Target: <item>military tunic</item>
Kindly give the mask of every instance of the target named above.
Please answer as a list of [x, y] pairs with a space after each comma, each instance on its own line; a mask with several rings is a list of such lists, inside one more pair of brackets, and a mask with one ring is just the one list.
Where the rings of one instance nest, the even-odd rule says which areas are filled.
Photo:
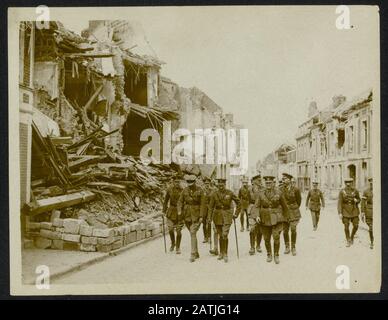
[[257, 225], [258, 227], [257, 218], [259, 218], [259, 208], [254, 205], [256, 200], [259, 196], [260, 192], [264, 189], [263, 188], [256, 185], [255, 185], [250, 188], [251, 195], [251, 205], [248, 214], [249, 218], [249, 222], [250, 228], [252, 228], [253, 229], [249, 231], [256, 231]]
[[325, 206], [325, 202], [324, 200], [323, 193], [318, 189], [312, 189], [310, 190], [309, 191], [306, 200], [306, 207], [307, 207], [312, 211], [320, 211], [321, 207], [322, 206], [320, 205]]
[[175, 228], [178, 232], [182, 229], [184, 222], [178, 215], [178, 208], [177, 210], [178, 200], [180, 195], [182, 191], [182, 188], [177, 186], [172, 186], [170, 187], [169, 187], [166, 193], [164, 200], [163, 208], [163, 212], [165, 212], [167, 219], [167, 224], [169, 231], [171, 231]]
[[361, 205], [361, 210], [365, 215], [366, 223], [369, 225], [373, 220], [373, 190], [370, 188], [368, 188], [368, 189], [364, 191], [362, 200]]
[[252, 200], [251, 199], [251, 193], [248, 187], [241, 187], [239, 191], [238, 196], [241, 202], [241, 209], [243, 210], [247, 210]]
[[273, 226], [289, 220], [287, 204], [282, 194], [277, 188], [270, 190], [262, 190], [259, 194], [256, 200], [255, 205], [259, 210], [260, 220], [263, 226]]
[[255, 207], [259, 208], [259, 212], [261, 225], [261, 228], [264, 238], [265, 245], [268, 256], [272, 256], [271, 239], [271, 235], [274, 240], [274, 252], [275, 256], [279, 256], [280, 240], [280, 235], [283, 228], [283, 222], [288, 221], [288, 210], [286, 202], [282, 193], [276, 188], [274, 188], [269, 190], [267, 189], [261, 191], [258, 195], [255, 202]]
[[192, 257], [198, 255], [197, 232], [200, 226], [201, 220], [204, 213], [205, 206], [204, 203], [204, 194], [202, 189], [195, 185], [184, 188], [180, 196], [178, 202], [178, 214], [182, 215], [186, 226], [190, 233], [191, 239], [191, 251]]
[[208, 188], [204, 190], [203, 209], [202, 217], [203, 219], [203, 230], [205, 241], [206, 239], [207, 241], [211, 234], [211, 223], [209, 209], [211, 196], [214, 191], [212, 188]]
[[238, 198], [231, 190], [226, 189], [222, 191], [218, 190], [213, 193], [210, 202], [210, 208], [211, 216], [215, 225], [219, 229], [222, 227], [222, 230], [219, 230], [219, 234], [223, 236], [224, 238], [228, 235], [230, 227], [233, 221], [233, 214], [232, 201], [234, 201], [237, 206], [236, 212], [238, 213], [240, 210], [240, 202]]
[[204, 203], [204, 194], [202, 189], [196, 186], [192, 187], [194, 188], [188, 187], [184, 188], [180, 195], [178, 202], [178, 210], [183, 216], [184, 222], [197, 223], [204, 213], [205, 206]]
[[294, 221], [298, 221], [301, 217], [300, 211], [299, 208], [301, 204], [301, 194], [298, 188], [293, 186], [288, 187], [284, 185], [281, 189], [281, 193], [282, 192], [287, 204], [289, 216], [289, 220], [290, 222]]
[[360, 200], [359, 192], [354, 188], [344, 188], [339, 192], [338, 203], [338, 212], [340, 215], [341, 213], [344, 218], [348, 218], [352, 219], [358, 217], [360, 212], [359, 213], [358, 203], [359, 205], [361, 198]]

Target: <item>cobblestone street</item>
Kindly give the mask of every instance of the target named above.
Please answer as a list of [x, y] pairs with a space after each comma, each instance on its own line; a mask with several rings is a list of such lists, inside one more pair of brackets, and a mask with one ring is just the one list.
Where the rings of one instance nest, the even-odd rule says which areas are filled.
[[347, 265], [350, 271], [350, 292], [378, 290], [370, 284], [380, 268], [377, 264], [379, 248], [377, 244], [374, 250], [369, 249], [369, 240], [367, 231], [360, 227], [353, 246], [349, 248], [345, 247], [342, 222], [338, 219], [335, 207], [336, 203], [332, 200], [322, 212], [319, 228], [315, 233], [312, 229], [310, 213], [301, 208], [302, 218], [298, 227], [297, 256], [284, 255], [283, 237], [281, 243], [280, 264], [266, 263], [266, 253], [257, 253], [253, 256], [249, 256], [249, 232], [240, 232], [240, 225], [237, 221], [240, 256], [237, 260], [234, 230], [232, 227], [229, 237], [229, 263], [221, 262], [209, 254], [209, 244], [202, 244], [202, 230], [198, 231], [200, 259], [193, 263], [189, 262], [190, 251], [189, 234], [187, 230], [183, 231], [182, 254], [164, 253], [162, 238], [143, 244], [124, 253], [57, 280], [54, 284], [82, 285], [85, 289], [89, 285], [119, 285], [123, 287], [119, 292], [128, 294], [134, 292], [147, 294], [156, 293], [230, 293], [234, 292], [245, 293], [276, 292], [340, 292], [336, 287], [336, 266]]

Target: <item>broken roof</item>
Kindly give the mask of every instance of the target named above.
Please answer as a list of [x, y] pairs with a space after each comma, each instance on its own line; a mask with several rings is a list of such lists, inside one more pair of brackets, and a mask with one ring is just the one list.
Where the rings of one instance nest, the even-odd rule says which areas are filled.
[[346, 102], [345, 102], [336, 109], [334, 113], [333, 118], [344, 119], [346, 119], [349, 112], [350, 112], [364, 106], [368, 103], [372, 101], [373, 97], [373, 91], [372, 89], [368, 89], [360, 94], [350, 101]]

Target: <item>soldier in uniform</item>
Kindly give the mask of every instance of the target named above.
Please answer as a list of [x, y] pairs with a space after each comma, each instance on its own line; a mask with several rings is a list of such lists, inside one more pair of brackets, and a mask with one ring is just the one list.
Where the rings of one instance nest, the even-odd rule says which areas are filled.
[[283, 173], [283, 185], [280, 189], [286, 201], [288, 209], [289, 216], [289, 220], [284, 222], [284, 231], [283, 235], [285, 244], [285, 254], [290, 254], [290, 228], [291, 230], [291, 247], [292, 255], [296, 255], [297, 226], [301, 217], [300, 211], [301, 199], [301, 194], [298, 188], [291, 185], [291, 180], [293, 177], [287, 173]]
[[288, 221], [288, 210], [286, 202], [283, 195], [274, 185], [275, 176], [264, 176], [265, 184], [265, 189], [261, 191], [256, 199], [255, 205], [259, 210], [260, 217], [259, 218], [267, 252], [267, 262], [271, 262], [273, 258], [271, 242], [271, 236], [273, 237], [274, 243], [274, 249], [273, 251], [275, 264], [279, 264], [280, 235], [283, 227], [283, 222]]
[[217, 232], [217, 226], [216, 226], [212, 217], [210, 213], [210, 202], [212, 194], [217, 190], [217, 187], [215, 185], [211, 186], [211, 191], [209, 201], [208, 209], [207, 222], [210, 227], [209, 226], [209, 230], [210, 234], [212, 229], [213, 233], [213, 239], [212, 243], [213, 247], [211, 249], [210, 247], [209, 253], [212, 255], [217, 256], [219, 255], [219, 251], [218, 249], [219, 243], [218, 245], [220, 235]]
[[361, 203], [362, 220], [368, 225], [369, 229], [370, 244], [370, 248], [373, 249], [374, 240], [373, 229], [373, 179], [369, 177], [368, 181], [369, 183], [369, 187], [364, 191]]
[[306, 212], [309, 208], [311, 213], [313, 226], [313, 230], [316, 231], [318, 226], [320, 215], [321, 205], [323, 209], [325, 207], [325, 203], [324, 198], [322, 191], [318, 188], [318, 182], [313, 180], [312, 185], [312, 189], [308, 192], [306, 200]]
[[204, 238], [203, 243], [205, 243], [209, 242], [209, 239], [211, 235], [211, 224], [209, 223], [208, 214], [208, 208], [210, 201], [211, 194], [213, 191], [210, 184], [210, 179], [206, 177], [203, 178], [204, 186], [204, 199], [203, 220], [203, 230]]
[[[237, 196], [230, 190], [226, 189], [226, 179], [218, 179], [218, 190], [214, 191], [211, 197], [210, 204], [209, 209], [210, 207], [211, 216], [217, 229], [217, 233], [219, 236], [220, 253], [218, 259], [228, 262], [228, 236], [231, 224], [233, 223], [233, 219], [237, 218], [240, 211], [240, 202]], [[232, 201], [235, 202], [236, 207], [236, 213], [233, 215]]]
[[[340, 190], [338, 198], [338, 205], [337, 207], [339, 216], [342, 221], [344, 225], [344, 229], [347, 243], [346, 246], [348, 247], [352, 245], [354, 240], [354, 237], [358, 229], [359, 221], [359, 210], [358, 205], [361, 199], [358, 191], [353, 186], [353, 178], [348, 178], [344, 180], [345, 184], [345, 188]], [[351, 222], [353, 226], [351, 234], [349, 228]]]
[[245, 177], [242, 182], [242, 186], [239, 191], [238, 194], [239, 200], [240, 198], [241, 210], [240, 220], [241, 226], [241, 232], [245, 231], [244, 230], [244, 219], [246, 216], [247, 226], [246, 230], [250, 230], [249, 225], [248, 209], [251, 203], [251, 193], [248, 187], [248, 181]]
[[259, 210], [255, 206], [255, 201], [259, 194], [262, 190], [261, 180], [261, 176], [260, 174], [251, 178], [251, 182], [252, 184], [250, 192], [251, 192], [251, 204], [248, 215], [249, 215], [250, 239], [250, 247], [249, 254], [252, 255], [255, 253], [255, 247], [258, 252], [262, 251], [260, 246], [262, 238], [261, 226], [259, 220]]
[[[177, 208], [178, 200], [182, 191], [181, 182], [181, 177], [178, 175], [174, 177], [173, 184], [168, 188], [164, 199], [163, 210], [164, 214], [167, 219], [167, 226], [171, 241], [170, 252], [174, 251], [174, 248], [176, 248], [176, 254], [181, 254], [180, 245], [182, 236], [181, 232], [184, 224], [184, 222], [182, 218], [178, 216], [178, 212]], [[175, 236], [175, 230], [176, 232], [176, 239]]]
[[202, 189], [196, 185], [196, 176], [192, 175], [188, 175], [185, 179], [188, 185], [181, 193], [178, 202], [178, 211], [179, 215], [183, 215], [183, 218], [186, 226], [190, 233], [191, 241], [191, 254], [190, 261], [193, 262], [199, 258], [198, 246], [197, 239], [197, 233], [200, 227], [202, 221], [202, 217], [204, 209], [204, 197]]

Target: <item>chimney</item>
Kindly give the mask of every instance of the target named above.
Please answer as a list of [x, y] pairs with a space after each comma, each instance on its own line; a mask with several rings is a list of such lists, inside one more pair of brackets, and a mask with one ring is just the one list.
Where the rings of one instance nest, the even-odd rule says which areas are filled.
[[313, 102], [310, 102], [308, 110], [308, 116], [309, 118], [315, 115], [317, 112], [318, 111], [317, 104], [315, 101], [311, 101]]

